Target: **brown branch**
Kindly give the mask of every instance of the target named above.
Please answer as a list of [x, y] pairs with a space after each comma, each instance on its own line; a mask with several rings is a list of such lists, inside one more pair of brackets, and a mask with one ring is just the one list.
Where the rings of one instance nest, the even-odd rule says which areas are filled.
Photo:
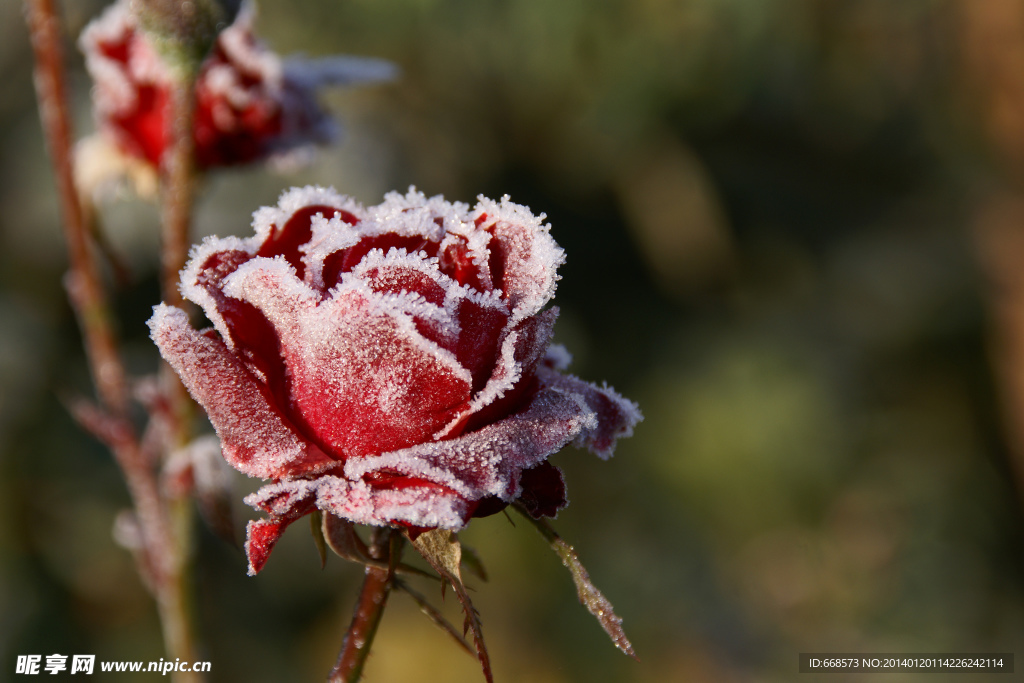
[[[186, 308], [178, 287], [181, 271], [186, 264], [189, 248], [195, 174], [194, 161], [193, 124], [195, 69], [179, 70], [170, 94], [171, 145], [165, 154], [165, 162], [162, 171], [161, 218], [161, 293], [163, 301], [171, 305]], [[165, 627], [164, 637], [167, 649], [175, 656], [194, 659], [195, 648], [192, 624], [192, 597], [188, 568], [192, 531], [192, 508], [187, 495], [166, 500], [169, 523], [173, 528], [175, 552], [169, 553], [168, 582], [158, 600]], [[161, 384], [169, 405], [168, 450], [184, 447], [193, 438], [192, 419], [194, 405], [179, 378], [167, 364], [163, 363], [161, 369]], [[189, 680], [201, 680], [195, 673]]]
[[422, 613], [435, 625], [454, 639], [457, 645], [473, 658], [477, 659], [477, 653], [454, 626], [445, 618], [440, 610], [436, 608], [421, 594], [404, 581], [396, 577], [394, 581], [395, 589], [405, 592], [419, 607]]
[[360, 680], [366, 662], [389, 595], [394, 585], [395, 566], [399, 563], [404, 538], [397, 531], [387, 528], [379, 528], [374, 530], [373, 540], [369, 549], [370, 553], [375, 559], [388, 561], [388, 569], [367, 566], [363, 585], [357, 605], [343, 643], [337, 662], [328, 679], [328, 683], [354, 683]]
[[[162, 171], [161, 218], [161, 297], [166, 304], [189, 310], [179, 291], [180, 272], [186, 265], [189, 251], [195, 175], [193, 125], [195, 97], [194, 87], [197, 70], [193, 68], [179, 68], [170, 95], [171, 144], [165, 153]], [[173, 447], [182, 448], [192, 437], [191, 423], [194, 405], [180, 380], [167, 363], [161, 365], [161, 385], [169, 403], [172, 415], [171, 434]]]
[[[169, 657], [195, 661], [195, 652], [187, 577], [190, 514], [187, 499], [167, 500], [161, 492], [154, 464], [144, 451], [128, 416], [128, 391], [124, 367], [120, 357], [110, 308], [90, 242], [88, 219], [75, 186], [72, 163], [72, 133], [66, 93], [60, 25], [53, 0], [26, 0], [26, 16], [35, 59], [35, 82], [43, 130], [55, 174], [70, 265], [66, 281], [69, 298], [81, 328], [88, 364], [103, 407], [81, 402], [72, 408], [81, 423], [110, 447], [127, 483], [143, 538], [139, 569], [147, 579], [156, 598]], [[202, 675], [175, 673], [175, 683], [199, 683]], [[175, 242], [175, 255], [187, 250], [187, 241], [183, 249]], [[184, 236], [187, 240], [187, 207]], [[184, 206], [188, 207], [188, 189]]]
[[52, 0], [26, 0], [27, 19], [35, 60], [34, 77], [43, 131], [53, 166], [63, 219], [64, 237], [68, 247], [70, 267], [65, 284], [82, 332], [90, 370], [100, 398], [107, 408], [118, 415], [123, 415], [128, 407], [125, 373], [119, 354], [108, 302], [90, 246], [84, 214], [75, 185], [72, 164], [72, 133], [68, 109], [61, 42], [60, 25]]

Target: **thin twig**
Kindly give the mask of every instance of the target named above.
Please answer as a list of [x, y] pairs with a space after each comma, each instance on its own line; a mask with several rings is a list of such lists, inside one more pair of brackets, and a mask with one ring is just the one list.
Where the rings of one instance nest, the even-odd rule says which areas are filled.
[[[161, 218], [161, 295], [164, 303], [181, 308], [188, 308], [179, 290], [180, 272], [186, 265], [190, 243], [190, 229], [193, 199], [194, 169], [194, 144], [192, 128], [194, 113], [194, 93], [195, 71], [182, 69], [171, 88], [169, 110], [172, 138], [170, 146], [165, 152], [162, 173]], [[191, 437], [190, 423], [193, 409], [193, 404], [180, 380], [168, 364], [164, 363], [161, 368], [161, 383], [170, 403], [175, 423], [172, 427], [176, 447], [183, 447]]]
[[[50, 154], [59, 194], [70, 266], [66, 284], [70, 301], [82, 331], [87, 359], [102, 407], [83, 402], [74, 409], [79, 421], [109, 446], [124, 475], [143, 537], [140, 568], [156, 596], [169, 658], [196, 661], [186, 576], [189, 518], [188, 500], [168, 500], [162, 496], [155, 469], [142, 448], [128, 414], [128, 391], [124, 367], [120, 357], [110, 308], [90, 242], [86, 216], [75, 185], [72, 164], [72, 133], [66, 93], [60, 25], [53, 0], [26, 0], [27, 18], [35, 60], [35, 81], [44, 135]], [[198, 674], [175, 672], [174, 683], [197, 683], [204, 678]]]
[[[185, 307], [177, 284], [188, 257], [193, 196], [194, 170], [193, 122], [195, 69], [186, 69], [178, 73], [170, 89], [171, 143], [165, 154], [162, 172], [161, 223], [161, 295], [164, 302], [174, 306]], [[193, 520], [192, 506], [187, 496], [165, 500], [169, 522], [173, 530], [174, 551], [168, 553], [167, 584], [158, 598], [162, 618], [165, 622], [164, 636], [167, 649], [175, 656], [194, 659], [193, 597], [189, 580], [189, 565]], [[186, 446], [193, 437], [192, 416], [194, 405], [179, 378], [167, 363], [162, 363], [160, 382], [170, 407], [169, 442], [165, 453]]]
[[52, 0], [26, 0], [27, 18], [35, 60], [34, 76], [43, 130], [54, 171], [63, 219], [64, 236], [68, 249], [70, 266], [66, 281], [69, 299], [75, 311], [82, 333], [89, 366], [100, 398], [107, 409], [119, 415], [125, 415], [128, 403], [124, 368], [121, 362], [108, 302], [90, 246], [85, 218], [75, 185], [72, 163], [72, 143], [73, 137], [68, 109], [61, 42], [60, 23]]
[[[447, 530], [436, 529], [417, 535], [414, 540], [406, 530], [407, 536], [426, 562], [453, 587], [465, 615], [464, 632], [472, 631], [478, 661], [486, 682], [493, 683], [493, 675], [489, 656], [483, 636], [482, 624], [477, 611], [461, 578], [461, 546], [456, 535]], [[442, 584], [442, 598], [444, 593]]]
[[404, 540], [399, 532], [386, 528], [374, 529], [373, 540], [369, 549], [375, 560], [388, 560], [388, 569], [367, 566], [361, 593], [336, 664], [328, 679], [328, 683], [355, 683], [360, 679], [389, 595], [394, 585], [395, 566], [399, 563]]
[[463, 650], [476, 660], [477, 653], [459, 632], [443, 615], [440, 610], [435, 607], [420, 593], [414, 589], [406, 582], [396, 577], [394, 581], [395, 589], [405, 592], [420, 608], [430, 621], [453, 638], [459, 646]]
[[615, 613], [612, 605], [592, 582], [573, 547], [563, 540], [544, 518], [535, 518], [521, 503], [513, 503], [514, 509], [536, 528], [559, 556], [563, 564], [569, 571], [576, 587], [579, 600], [596, 619], [618, 649], [635, 660], [639, 661], [631, 644], [621, 626], [622, 619]]

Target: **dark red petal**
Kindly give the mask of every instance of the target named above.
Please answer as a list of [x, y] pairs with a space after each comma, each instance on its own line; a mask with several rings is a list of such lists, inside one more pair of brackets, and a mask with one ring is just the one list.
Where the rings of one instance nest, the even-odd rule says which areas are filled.
[[449, 244], [438, 253], [440, 269], [447, 275], [460, 284], [466, 285], [479, 292], [485, 293], [491, 291], [493, 287], [489, 273], [481, 272], [481, 268], [473, 261], [473, 255], [465, 239], [460, 237]]
[[595, 425], [595, 416], [577, 396], [553, 389], [541, 389], [521, 412], [450, 440], [421, 444], [379, 456], [346, 461], [345, 474], [354, 479], [382, 470], [423, 478], [451, 488], [468, 500], [479, 500], [493, 494], [505, 500], [513, 500], [518, 492], [520, 472], [535, 466]]
[[[520, 473], [535, 467], [572, 440], [604, 457], [609, 456], [616, 438], [629, 435], [634, 424], [642, 418], [635, 406], [613, 392], [543, 368], [538, 370], [539, 389], [520, 412], [449, 440], [422, 444], [374, 457], [346, 461], [345, 476], [355, 479], [383, 470], [423, 478], [451, 488], [470, 502], [496, 496], [508, 502], [519, 493]], [[551, 503], [556, 497], [553, 492], [546, 502]]]
[[248, 575], [255, 576], [265, 565], [273, 548], [291, 521], [280, 520], [276, 521], [262, 519], [247, 522], [247, 539], [245, 545], [245, 549], [249, 564]]
[[493, 235], [488, 246], [490, 254], [488, 262], [491, 277], [495, 288], [502, 290], [503, 297], [509, 302], [516, 316], [533, 315], [542, 309], [553, 295], [557, 279], [556, 270], [564, 260], [564, 253], [549, 234], [548, 228], [541, 223], [543, 216], [537, 218], [526, 208], [510, 202], [506, 197], [499, 203], [482, 198], [477, 205], [478, 219], [474, 222], [479, 228]]
[[250, 565], [248, 572], [250, 576], [257, 574], [264, 566], [273, 548], [287, 527], [293, 522], [315, 510], [315, 488], [305, 481], [274, 483], [246, 498], [246, 502], [255, 507], [259, 507], [271, 513], [268, 519], [250, 521], [247, 526], [247, 537], [245, 548]]
[[543, 517], [553, 517], [567, 505], [566, 488], [561, 470], [546, 460], [534, 467], [522, 472], [520, 483], [522, 490], [518, 502], [536, 519]]
[[433, 273], [417, 267], [418, 261], [407, 263], [391, 260], [360, 272], [359, 276], [375, 292], [386, 294], [398, 294], [404, 292], [411, 292], [423, 297], [427, 302], [442, 307], [445, 303], [446, 289], [435, 268]]
[[165, 88], [148, 85], [136, 85], [136, 103], [133, 109], [113, 117], [110, 122], [114, 126], [111, 131], [122, 150], [133, 156], [141, 156], [154, 165], [159, 166], [164, 151], [169, 143], [169, 134], [167, 128], [167, 120], [169, 109], [169, 94]]
[[305, 268], [299, 248], [309, 242], [312, 236], [312, 219], [315, 215], [319, 214], [328, 219], [340, 214], [340, 210], [330, 206], [320, 205], [313, 205], [298, 210], [287, 220], [283, 226], [273, 226], [270, 237], [260, 246], [256, 256], [271, 258], [282, 255], [296, 271], [296, 277], [300, 280], [304, 278]]
[[[420, 333], [440, 346], [454, 353], [460, 365], [468, 370], [473, 378], [472, 392], [479, 392], [491, 375], [503, 331], [508, 321], [508, 311], [501, 300], [483, 300], [468, 293], [419, 254], [391, 254], [366, 260], [352, 272], [375, 291], [382, 294], [400, 294], [411, 293], [421, 297], [428, 303], [446, 310], [454, 325], [441, 325], [412, 311]], [[452, 334], [451, 328], [458, 329], [458, 334]]]
[[473, 379], [473, 393], [481, 390], [493, 373], [503, 332], [508, 322], [508, 312], [491, 306], [484, 305], [470, 299], [464, 299], [459, 303], [458, 318], [461, 329], [454, 352], [461, 365], [471, 372]]
[[325, 288], [330, 289], [340, 281], [342, 274], [350, 271], [356, 267], [368, 253], [374, 249], [380, 249], [385, 255], [392, 249], [403, 249], [410, 253], [419, 251], [431, 257], [436, 254], [437, 245], [419, 235], [407, 236], [386, 233], [381, 235], [365, 237], [356, 245], [326, 257], [324, 264], [324, 274]]
[[[501, 386], [500, 396], [488, 397], [482, 405], [474, 405], [474, 411], [463, 416], [463, 427], [459, 430], [452, 430], [450, 434], [457, 434], [461, 431], [471, 431], [501, 419], [518, 410], [537, 388], [534, 378], [535, 370], [550, 341], [559, 310], [556, 306], [537, 315], [527, 318], [516, 326], [513, 356], [515, 367], [510, 367], [503, 355], [495, 365], [488, 386], [484, 387], [483, 396], [487, 394], [492, 385]], [[507, 378], [516, 374], [519, 378], [509, 386]]]
[[507, 508], [509, 502], [503, 500], [497, 496], [491, 495], [483, 498], [477, 503], [471, 516], [475, 518], [484, 518], [501, 512]]
[[156, 308], [150, 323], [152, 337], [164, 357], [179, 375], [191, 394], [206, 411], [221, 441], [225, 459], [237, 469], [251, 476], [274, 478], [323, 470], [335, 463], [323, 451], [298, 433], [284, 414], [273, 402], [269, 392], [227, 348], [214, 332], [203, 334], [196, 331], [189, 325], [186, 314], [178, 309], [161, 305]]

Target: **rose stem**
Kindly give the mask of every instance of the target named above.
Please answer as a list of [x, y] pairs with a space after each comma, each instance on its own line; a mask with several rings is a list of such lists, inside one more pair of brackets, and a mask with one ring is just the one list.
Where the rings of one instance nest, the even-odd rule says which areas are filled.
[[[166, 155], [162, 179], [161, 210], [161, 298], [169, 305], [185, 308], [178, 286], [180, 273], [187, 261], [190, 238], [194, 174], [193, 125], [195, 68], [179, 68], [171, 87], [170, 98], [171, 143]], [[193, 600], [189, 568], [192, 538], [192, 506], [188, 495], [167, 499], [167, 506], [173, 531], [172, 539], [173, 549], [168, 555], [167, 582], [158, 598], [164, 629], [165, 644], [170, 656], [194, 660]], [[160, 374], [161, 385], [169, 403], [172, 418], [170, 443], [166, 444], [165, 454], [186, 445], [192, 439], [191, 420], [193, 404], [180, 380], [167, 363], [162, 363]], [[181, 674], [181, 681], [198, 681], [202, 678], [194, 674], [190, 677]]]
[[[169, 305], [184, 308], [185, 303], [179, 290], [180, 272], [186, 265], [190, 243], [190, 229], [193, 199], [194, 167], [193, 117], [195, 96], [194, 89], [197, 68], [179, 67], [170, 92], [171, 143], [166, 153], [162, 176], [161, 217], [161, 299]], [[161, 381], [170, 401], [176, 422], [175, 429], [178, 448], [190, 441], [191, 434], [187, 426], [191, 418], [192, 405], [185, 388], [169, 365], [164, 362], [161, 369]]]
[[[67, 104], [59, 19], [52, 0], [26, 0], [26, 15], [35, 61], [35, 81], [43, 132], [53, 165], [63, 218], [64, 235], [69, 254], [69, 271], [66, 282], [69, 299], [82, 331], [87, 361], [110, 427], [106, 441], [123, 472], [144, 535], [145, 551], [141, 571], [150, 578], [160, 609], [161, 621], [170, 656], [194, 661], [189, 624], [182, 592], [174, 587], [180, 580], [168, 581], [168, 569], [182, 564], [172, 555], [177, 549], [169, 542], [171, 535], [155, 471], [146, 461], [128, 416], [128, 393], [125, 370], [120, 358], [109, 305], [90, 246], [83, 208], [74, 182], [71, 143], [73, 138]], [[198, 681], [202, 678], [176, 674], [174, 681]]]
[[365, 663], [367, 659], [390, 592], [393, 587], [395, 568], [400, 560], [405, 538], [396, 530], [387, 528], [376, 528], [368, 551], [375, 559], [388, 561], [388, 569], [366, 566], [365, 576], [359, 599], [335, 666], [328, 679], [328, 683], [354, 683], [360, 680]]

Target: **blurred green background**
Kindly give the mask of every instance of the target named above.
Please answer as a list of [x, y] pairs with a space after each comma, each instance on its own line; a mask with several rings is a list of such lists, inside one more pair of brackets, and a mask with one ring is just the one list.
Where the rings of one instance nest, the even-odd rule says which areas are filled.
[[[555, 522], [624, 619], [641, 663], [620, 655], [577, 601], [567, 574], [534, 531], [499, 515], [474, 522], [462, 539], [479, 550], [492, 580], [473, 583], [498, 681], [780, 681], [795, 678], [798, 651], [878, 652], [1013, 651], [1024, 641], [1024, 475], [1024, 2], [1010, 0], [261, 0], [259, 32], [279, 53], [349, 53], [388, 57], [404, 70], [395, 84], [332, 93], [324, 99], [346, 124], [346, 140], [298, 175], [280, 176], [258, 169], [213, 173], [197, 205], [196, 234], [248, 234], [248, 215], [292, 184], [325, 183], [368, 203], [409, 185], [464, 201], [505, 194], [547, 215], [569, 259], [561, 271], [557, 336], [574, 354], [577, 375], [610, 384], [639, 403], [647, 418], [608, 464], [568, 448], [552, 460], [566, 471], [571, 505]], [[90, 390], [76, 328], [60, 287], [66, 259], [32, 91], [29, 50], [18, 1], [0, 2], [0, 536], [0, 680], [12, 675], [16, 654], [95, 653], [98, 659], [158, 660], [163, 655], [155, 610], [110, 527], [128, 499], [111, 457], [68, 418], [59, 397]], [[333, 663], [362, 574], [334, 557], [323, 572], [304, 524], [294, 525], [259, 578], [248, 578], [242, 554], [201, 531], [195, 578], [212, 681], [321, 681]], [[479, 668], [397, 594], [385, 615], [366, 681], [478, 681]], [[106, 225], [137, 276], [116, 294], [130, 366], [140, 374], [157, 367], [144, 325], [156, 296], [156, 211], [142, 202], [107, 204]], [[92, 129], [80, 55], [70, 52], [79, 133]], [[102, 0], [66, 0], [63, 8], [71, 36], [104, 7]], [[242, 494], [256, 485], [239, 474], [237, 512]]]

